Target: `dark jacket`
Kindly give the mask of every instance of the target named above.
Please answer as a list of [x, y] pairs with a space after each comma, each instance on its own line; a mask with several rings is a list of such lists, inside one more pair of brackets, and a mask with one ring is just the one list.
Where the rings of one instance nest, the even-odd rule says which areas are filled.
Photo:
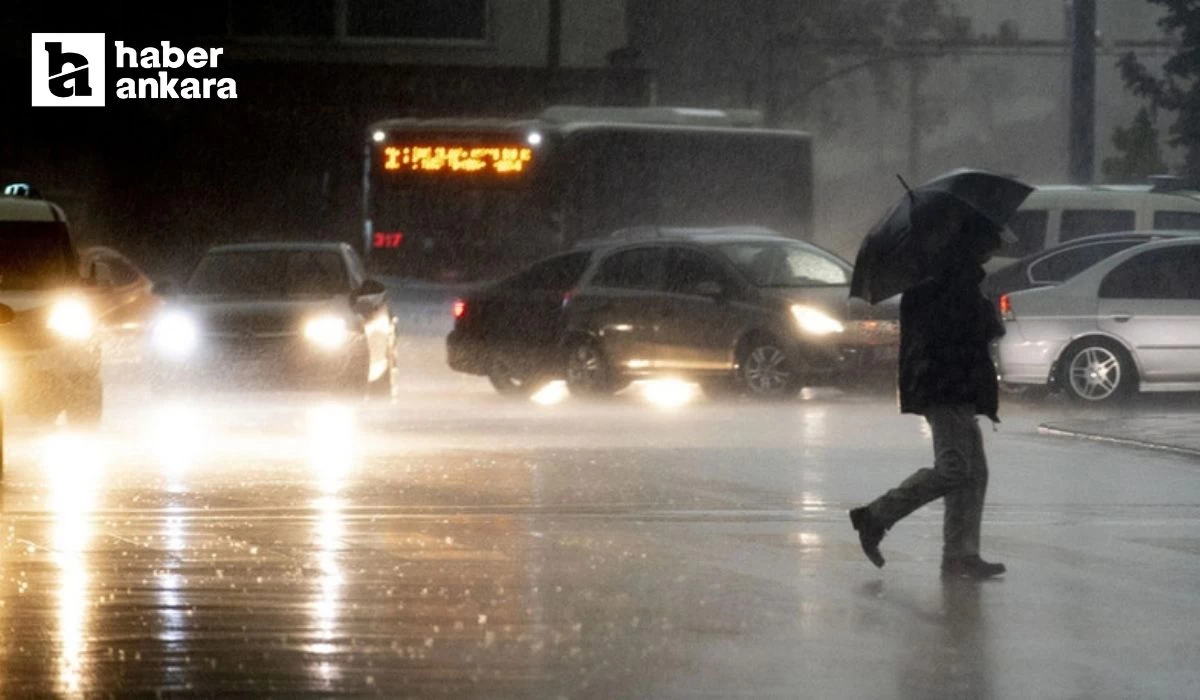
[[972, 404], [977, 413], [998, 422], [998, 385], [996, 372], [989, 350], [991, 341], [1003, 335], [1004, 330], [993, 306], [981, 293], [979, 286], [985, 275], [982, 268], [974, 264], [959, 264], [905, 292], [901, 300], [900, 323], [899, 397], [901, 413], [925, 414], [931, 405]]

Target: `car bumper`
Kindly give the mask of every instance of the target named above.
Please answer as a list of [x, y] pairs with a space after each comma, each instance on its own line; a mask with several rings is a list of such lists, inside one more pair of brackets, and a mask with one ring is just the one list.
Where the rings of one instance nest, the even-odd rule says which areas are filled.
[[999, 379], [1002, 383], [1026, 385], [1046, 385], [1051, 382], [1051, 373], [1063, 343], [1044, 340], [1031, 341], [1024, 338], [1018, 333], [1010, 333], [993, 345], [993, 353]]
[[204, 339], [192, 354], [180, 361], [167, 358], [151, 349], [153, 378], [161, 383], [198, 384], [251, 388], [287, 386], [302, 387], [327, 385], [361, 370], [364, 382], [367, 376], [368, 354], [365, 337], [354, 336], [341, 348], [331, 351], [316, 347], [298, 336], [265, 340], [260, 339], [236, 341]]
[[2, 374], [4, 400], [18, 412], [41, 400], [55, 401], [75, 390], [82, 383], [99, 381], [101, 362], [100, 345], [98, 341], [77, 344], [60, 343], [45, 349], [14, 351], [0, 351], [0, 368]]
[[486, 375], [490, 355], [487, 346], [480, 340], [463, 333], [459, 328], [449, 334], [446, 341], [447, 363], [452, 370], [463, 373], [477, 375]]

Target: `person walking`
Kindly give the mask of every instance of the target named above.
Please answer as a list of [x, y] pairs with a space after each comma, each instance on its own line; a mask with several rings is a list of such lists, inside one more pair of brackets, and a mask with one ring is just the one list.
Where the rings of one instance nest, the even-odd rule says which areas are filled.
[[934, 456], [933, 468], [920, 468], [899, 485], [865, 506], [850, 510], [850, 519], [866, 556], [879, 568], [886, 563], [878, 547], [884, 536], [899, 520], [932, 501], [943, 497], [945, 506], [942, 569], [943, 576], [976, 579], [992, 578], [1007, 571], [1003, 564], [985, 561], [980, 557], [980, 532], [989, 472], [977, 414], [998, 423], [998, 380], [989, 350], [991, 342], [1005, 333], [991, 302], [982, 295], [979, 286], [985, 275], [982, 266], [1000, 246], [1000, 232], [988, 221], [976, 216], [965, 224], [961, 235], [938, 255], [933, 276], [904, 293], [901, 300], [900, 323], [899, 397], [901, 413], [922, 415], [931, 427]]

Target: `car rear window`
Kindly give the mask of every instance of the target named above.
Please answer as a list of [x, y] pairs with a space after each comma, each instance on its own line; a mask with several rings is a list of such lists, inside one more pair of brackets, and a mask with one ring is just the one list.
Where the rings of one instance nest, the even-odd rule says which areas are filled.
[[1048, 255], [1032, 263], [1029, 268], [1029, 278], [1032, 283], [1051, 284], [1065, 281], [1102, 260], [1130, 247], [1146, 242], [1147, 239], [1113, 241], [1077, 246]]
[[1085, 236], [1104, 233], [1110, 233], [1133, 230], [1136, 226], [1134, 210], [1102, 209], [1069, 209], [1062, 212], [1060, 236], [1060, 242], [1064, 242]]
[[551, 258], [534, 264], [527, 270], [516, 275], [508, 281], [507, 286], [514, 289], [548, 291], [563, 293], [575, 287], [588, 266], [592, 254], [588, 252], [577, 252]]
[[595, 286], [644, 290], [662, 290], [664, 282], [664, 272], [666, 253], [665, 249], [658, 247], [626, 250], [616, 253], [604, 261], [593, 282]]

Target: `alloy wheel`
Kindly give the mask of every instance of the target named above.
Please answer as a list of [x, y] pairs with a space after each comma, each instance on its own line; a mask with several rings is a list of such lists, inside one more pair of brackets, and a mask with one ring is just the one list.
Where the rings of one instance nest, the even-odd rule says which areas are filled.
[[1091, 401], [1102, 401], [1110, 398], [1122, 388], [1123, 370], [1120, 358], [1110, 349], [1099, 346], [1089, 346], [1076, 353], [1069, 366], [1068, 375], [1071, 389], [1077, 397]]
[[744, 361], [743, 374], [746, 387], [754, 395], [767, 397], [783, 395], [793, 386], [793, 374], [789, 367], [786, 355], [780, 348], [772, 345], [761, 345], [753, 348]]

